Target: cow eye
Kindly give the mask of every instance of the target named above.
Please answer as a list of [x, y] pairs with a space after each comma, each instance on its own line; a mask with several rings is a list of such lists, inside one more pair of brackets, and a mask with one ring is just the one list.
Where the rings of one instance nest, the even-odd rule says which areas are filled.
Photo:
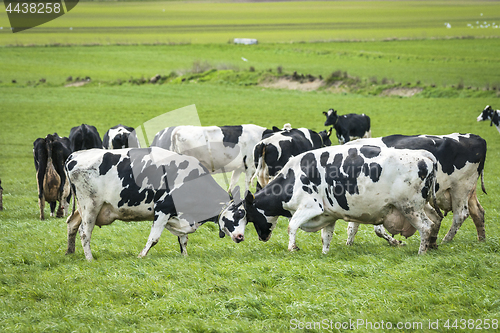
[[235, 214], [235, 218], [237, 219], [241, 219], [245, 216], [245, 212], [240, 210], [238, 210]]

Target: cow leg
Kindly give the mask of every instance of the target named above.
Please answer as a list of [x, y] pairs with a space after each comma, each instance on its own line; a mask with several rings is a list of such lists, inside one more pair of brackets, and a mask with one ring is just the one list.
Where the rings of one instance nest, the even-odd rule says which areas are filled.
[[55, 217], [55, 214], [54, 213], [56, 209], [57, 203], [56, 201], [52, 201], [54, 202], [49, 202], [50, 210], [50, 215], [51, 217]]
[[92, 232], [95, 225], [96, 217], [97, 219], [97, 214], [93, 211], [87, 211], [85, 215], [82, 218], [82, 223], [80, 224], [79, 231], [83, 249], [85, 256], [88, 261], [93, 261], [93, 256], [92, 256], [90, 244]]
[[393, 246], [406, 245], [400, 241], [395, 239], [388, 234], [383, 226], [383, 224], [379, 225], [374, 225], [374, 230], [376, 235], [381, 238], [385, 239], [391, 245]]
[[43, 194], [39, 196], [39, 201], [38, 199], [39, 204], [40, 214], [40, 220], [44, 220], [45, 218], [44, 214], [45, 202], [45, 198], [44, 198]]
[[[408, 220], [412, 226], [416, 228], [420, 232], [421, 241], [419, 249], [418, 254], [425, 254], [432, 243], [432, 247], [437, 248], [436, 240], [437, 238], [437, 234], [439, 230], [439, 226], [428, 218], [425, 213], [415, 213], [403, 214]], [[400, 212], [406, 211], [404, 210], [400, 210]], [[411, 209], [406, 210], [412, 210]]]
[[[155, 216], [147, 242], [145, 246], [138, 256], [140, 258], [146, 256], [148, 252], [153, 246], [157, 244], [162, 233], [164, 229], [167, 224], [170, 217], [170, 214], [165, 215], [163, 212], [158, 212]], [[182, 251], [182, 244], [181, 246], [181, 253]], [[187, 237], [186, 239], [186, 245], [187, 243]]]
[[180, 235], [182, 236], [178, 236], [178, 241], [180, 246], [180, 250], [182, 255], [187, 256], [187, 251], [188, 235]]
[[346, 243], [346, 245], [350, 246], [353, 244], [355, 236], [357, 232], [359, 227], [359, 223], [351, 222], [348, 223], [347, 231], [348, 237]]
[[467, 202], [459, 199], [452, 196], [453, 218], [452, 227], [451, 225], [450, 229], [443, 239], [443, 242], [448, 242], [452, 240], [465, 220], [469, 216], [469, 211], [467, 206]]
[[472, 195], [469, 198], [469, 213], [476, 227], [478, 240], [483, 242], [485, 239], [485, 228], [484, 224], [485, 220], [485, 211], [479, 202], [477, 198], [476, 190], [474, 190]]
[[[239, 180], [242, 170], [238, 169], [237, 169], [232, 172], [231, 180], [229, 188], [229, 191], [232, 191], [236, 186]], [[246, 189], [247, 191], [249, 187], [249, 183], [247, 183], [246, 185]], [[247, 179], [246, 180], [247, 182]]]
[[333, 237], [333, 234], [335, 226], [335, 222], [332, 224], [328, 225], [324, 228], [321, 231], [321, 235], [323, 248], [322, 251], [323, 254], [327, 254], [329, 251], [331, 241]]
[[66, 255], [71, 254], [75, 252], [75, 247], [76, 235], [79, 227], [82, 221], [81, 217], [78, 210], [75, 210], [72, 215], [68, 217], [67, 222], [68, 244]]
[[[288, 250], [293, 251], [300, 250], [296, 243], [296, 233], [298, 229], [302, 224], [306, 222], [312, 218], [321, 214], [323, 210], [313, 203], [311, 206], [306, 204], [303, 206], [308, 208], [304, 209], [298, 210], [293, 214], [288, 227], [289, 241]], [[315, 206], [316, 208], [312, 208]]]

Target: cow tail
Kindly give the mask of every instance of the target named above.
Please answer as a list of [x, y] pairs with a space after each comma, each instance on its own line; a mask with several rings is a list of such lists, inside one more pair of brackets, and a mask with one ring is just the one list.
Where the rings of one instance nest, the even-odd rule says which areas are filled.
[[487, 193], [485, 188], [484, 179], [484, 168], [481, 172], [481, 186], [482, 190], [486, 195]]
[[255, 147], [254, 157], [258, 156], [258, 162], [256, 170], [254, 175], [252, 178], [252, 183], [254, 178], [258, 178], [257, 179], [258, 184], [263, 187], [267, 184], [267, 180], [269, 176], [269, 172], [267, 164], [265, 162], [265, 144], [261, 143]]
[[429, 192], [429, 196], [428, 198], [429, 202], [436, 212], [441, 219], [445, 218], [444, 217], [437, 203], [436, 192], [436, 185], [437, 177], [436, 173], [437, 171], [437, 163], [433, 163], [434, 167], [433, 168], [432, 177], [432, 181], [431, 188]]

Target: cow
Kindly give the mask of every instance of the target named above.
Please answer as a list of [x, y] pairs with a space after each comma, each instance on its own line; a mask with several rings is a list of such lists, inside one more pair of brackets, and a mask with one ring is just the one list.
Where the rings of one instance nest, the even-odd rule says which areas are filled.
[[236, 126], [210, 126], [206, 127], [194, 126], [183, 126], [169, 127], [162, 130], [156, 134], [150, 146], [153, 147], [159, 147], [182, 154], [189, 155], [195, 157], [212, 173], [223, 173], [233, 171], [229, 188], [232, 189], [236, 186], [241, 173], [245, 172], [246, 191], [250, 188], [252, 177], [255, 171], [255, 167], [253, 159], [253, 148], [265, 135], [273, 132], [263, 127], [251, 124], [247, 124]]
[[477, 118], [477, 122], [483, 121], [490, 120], [490, 127], [494, 124], [499, 132], [500, 132], [500, 110], [495, 110], [489, 105], [488, 104]]
[[290, 158], [306, 151], [320, 148], [331, 145], [330, 137], [331, 133], [331, 129], [327, 131], [316, 132], [305, 128], [294, 129], [285, 127], [285, 130], [272, 133], [255, 145], [253, 153], [256, 170], [254, 178], [256, 178], [260, 189], [268, 184], [284, 166]]
[[[94, 226], [108, 225], [117, 219], [124, 221], [140, 221], [149, 220], [153, 221], [148, 241], [138, 257], [144, 257], [158, 241], [165, 227], [178, 238], [181, 254], [187, 255], [188, 234], [195, 232], [198, 227], [208, 221], [217, 221], [218, 214], [230, 200], [229, 194], [218, 185], [203, 165], [193, 157], [182, 155], [156, 147], [151, 148], [133, 148], [113, 150], [94, 149], [72, 153], [66, 162], [65, 168], [78, 204], [77, 208], [67, 220], [68, 230], [68, 243], [67, 254], [75, 253], [75, 234], [79, 231], [86, 260], [93, 260], [90, 245], [91, 236]], [[231, 229], [235, 242], [243, 241], [244, 228]], [[234, 191], [239, 192], [238, 186]]]
[[[472, 134], [465, 134], [453, 133], [453, 134], [437, 136], [427, 135], [412, 136], [394, 135], [379, 138], [363, 139], [352, 143], [353, 145], [364, 144], [387, 148], [404, 149], [422, 149], [428, 151], [436, 158], [438, 163], [436, 191], [437, 203], [446, 215], [449, 211], [453, 211], [453, 222], [448, 232], [443, 239], [443, 243], [451, 241], [454, 237], [466, 218], [470, 215], [475, 225], [479, 242], [483, 241], [485, 237], [484, 217], [485, 211], [477, 199], [476, 186], [479, 177], [481, 177], [481, 186], [484, 193], [486, 193], [484, 182], [484, 166], [487, 148], [486, 141], [479, 136]], [[381, 226], [376, 226], [375, 231], [378, 236], [387, 240], [390, 244], [395, 245], [401, 243], [388, 235]], [[349, 222], [347, 244], [351, 245], [358, 228], [358, 224]]]
[[91, 125], [83, 124], [82, 125], [71, 128], [69, 136], [69, 139], [71, 143], [71, 148], [72, 152], [81, 150], [85, 150], [94, 148], [98, 148], [102, 149], [103, 147], [102, 141], [96, 127]]
[[57, 133], [46, 135], [46, 138], [39, 138], [34, 141], [33, 146], [34, 164], [35, 164], [38, 194], [38, 198], [41, 220], [45, 219], [44, 209], [46, 200], [50, 205], [50, 216], [54, 216], [57, 201], [59, 201], [59, 206], [56, 217], [63, 217], [68, 213], [68, 209], [70, 197], [70, 190], [64, 170], [64, 164], [71, 152], [69, 139], [65, 137], [60, 137]]
[[[288, 230], [289, 236], [288, 251], [298, 250], [296, 243], [296, 234], [298, 227], [307, 232], [322, 230], [323, 254], [328, 252], [336, 220], [341, 219], [367, 224], [382, 224], [395, 233], [406, 230], [408, 224], [420, 232], [421, 241], [418, 253], [423, 255], [429, 247], [437, 248], [436, 240], [442, 215], [435, 201], [435, 176], [437, 165], [436, 159], [428, 151], [398, 150], [366, 145], [349, 146], [343, 145], [322, 148], [303, 153], [292, 158], [272, 181], [254, 196], [247, 191], [243, 201], [239, 203], [234, 202], [222, 211], [219, 220], [220, 231], [234, 238], [232, 230], [253, 221], [260, 240], [268, 241], [280, 215], [290, 219]], [[428, 214], [440, 217], [436, 222], [429, 218]]]
[[326, 112], [322, 112], [326, 117], [325, 126], [332, 126], [336, 129], [336, 134], [340, 144], [346, 143], [352, 140], [355, 140], [361, 138], [371, 138], [370, 120], [369, 116], [362, 114], [354, 114], [338, 115], [334, 109], [330, 109]]
[[133, 127], [129, 127], [121, 124], [118, 124], [108, 130], [105, 134], [103, 138], [103, 149], [112, 149], [135, 148], [139, 148], [140, 146], [139, 142], [136, 135]]

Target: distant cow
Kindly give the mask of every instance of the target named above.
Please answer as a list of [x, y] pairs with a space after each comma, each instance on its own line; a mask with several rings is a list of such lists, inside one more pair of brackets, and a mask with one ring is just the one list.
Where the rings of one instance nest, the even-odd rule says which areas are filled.
[[480, 115], [477, 117], [477, 121], [483, 121], [490, 120], [490, 127], [494, 124], [499, 132], [500, 132], [500, 110], [495, 110], [489, 105], [487, 105]]
[[212, 173], [229, 172], [233, 172], [230, 184], [230, 190], [235, 187], [241, 173], [245, 172], [246, 190], [250, 187], [252, 177], [255, 171], [255, 167], [253, 157], [253, 147], [262, 139], [265, 134], [273, 132], [263, 127], [251, 124], [246, 124], [237, 126], [210, 126], [206, 127], [194, 126], [183, 126], [169, 127], [157, 133], [152, 142], [151, 146], [159, 147], [182, 154], [195, 157]]
[[139, 142], [136, 135], [133, 127], [130, 127], [119, 124], [109, 129], [105, 134], [103, 138], [103, 149], [112, 149], [135, 148], [139, 148]]
[[[347, 145], [365, 144], [383, 148], [410, 149], [422, 149], [431, 153], [436, 158], [438, 163], [436, 187], [437, 204], [446, 213], [453, 211], [453, 223], [442, 242], [451, 241], [454, 237], [466, 218], [470, 215], [476, 227], [478, 240], [485, 240], [484, 210], [477, 198], [476, 185], [479, 177], [481, 177], [482, 191], [486, 193], [484, 185], [484, 166], [487, 148], [486, 141], [477, 135], [453, 133], [448, 135], [435, 136], [427, 135], [414, 136], [392, 135], [387, 137], [358, 140]], [[347, 244], [351, 245], [358, 227], [357, 223], [349, 223]], [[386, 239], [392, 244], [399, 243], [384, 232], [382, 227], [375, 227], [377, 235]]]
[[57, 201], [59, 201], [59, 208], [57, 212], [57, 217], [61, 217], [67, 214], [69, 202], [69, 187], [64, 170], [64, 164], [71, 152], [69, 139], [65, 137], [59, 137], [56, 132], [52, 135], [50, 134], [43, 138], [38, 138], [33, 144], [34, 163], [35, 163], [39, 202], [40, 214], [40, 219], [44, 221], [44, 213], [45, 201], [49, 202], [51, 211], [51, 216], [54, 216], [54, 212], [56, 207]]
[[103, 147], [102, 141], [96, 127], [91, 125], [83, 124], [76, 127], [74, 127], [70, 130], [69, 139], [71, 143], [71, 149], [74, 153], [74, 151], [85, 150], [94, 148], [98, 148], [102, 149]]
[[[94, 149], [76, 152], [69, 157], [65, 167], [78, 203], [78, 208], [68, 219], [68, 254], [75, 252], [75, 239], [78, 228], [86, 259], [93, 260], [90, 245], [91, 236], [94, 226], [108, 225], [117, 219], [124, 221], [140, 221], [149, 220], [153, 221], [150, 234], [144, 249], [140, 252], [139, 257], [144, 257], [152, 246], [158, 242], [164, 227], [178, 237], [181, 253], [186, 255], [187, 235], [196, 231], [199, 226], [208, 221], [217, 221], [218, 214], [230, 200], [228, 193], [218, 185], [203, 165], [193, 157], [180, 155], [157, 147], [151, 148], [134, 148], [114, 150], [104, 150]], [[235, 242], [243, 241], [243, 231], [233, 229]]]
[[426, 214], [426, 207], [430, 207], [433, 214], [442, 217], [435, 200], [435, 174], [437, 166], [436, 160], [428, 151], [398, 150], [365, 145], [327, 147], [314, 150], [293, 157], [273, 180], [254, 196], [249, 191], [242, 203], [231, 203], [221, 214], [219, 224], [225, 234], [234, 236], [231, 231], [253, 221], [260, 240], [268, 241], [280, 215], [290, 219], [288, 230], [289, 236], [288, 251], [298, 250], [295, 239], [298, 227], [307, 232], [322, 230], [323, 254], [328, 252], [335, 224], [338, 219], [376, 225], [383, 224], [394, 232], [407, 229], [406, 224], [420, 231], [421, 239], [419, 254], [425, 253], [428, 247], [437, 247], [436, 242], [440, 220], [434, 223]]
[[355, 140], [361, 138], [371, 138], [370, 119], [367, 115], [363, 114], [355, 114], [337, 115], [337, 111], [331, 109], [326, 112], [322, 112], [326, 117], [325, 126], [332, 126], [336, 129], [336, 134], [340, 144], [346, 143], [352, 140]]
[[332, 130], [326, 131], [316, 132], [306, 128], [290, 129], [272, 133], [264, 139], [257, 143], [254, 149], [254, 162], [256, 169], [255, 176], [260, 186], [263, 187], [267, 185], [285, 165], [291, 157], [296, 156], [304, 152], [332, 145], [329, 137]]

